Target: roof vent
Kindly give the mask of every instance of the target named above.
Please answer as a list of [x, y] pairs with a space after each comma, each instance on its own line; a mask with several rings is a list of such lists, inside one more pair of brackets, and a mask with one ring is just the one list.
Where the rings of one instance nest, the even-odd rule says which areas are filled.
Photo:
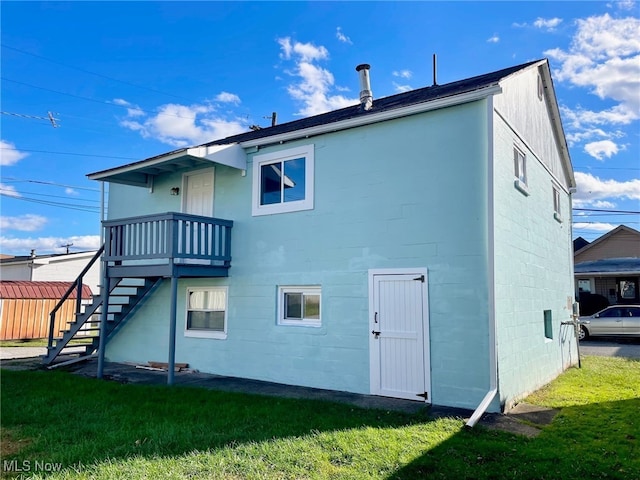
[[370, 64], [361, 64], [356, 67], [356, 71], [359, 72], [360, 84], [360, 98], [361, 108], [366, 111], [370, 110], [373, 106], [373, 98], [370, 83], [370, 79], [369, 74]]

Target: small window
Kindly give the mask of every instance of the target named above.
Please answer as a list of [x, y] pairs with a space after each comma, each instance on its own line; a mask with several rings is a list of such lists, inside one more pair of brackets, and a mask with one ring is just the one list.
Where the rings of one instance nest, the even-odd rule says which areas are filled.
[[318, 286], [305, 286], [301, 287], [289, 286], [279, 288], [279, 298], [278, 321], [279, 325], [317, 326], [321, 326], [321, 288]]
[[546, 339], [551, 340], [553, 339], [552, 320], [552, 311], [550, 310], [544, 310], [544, 334]]
[[515, 185], [522, 193], [528, 195], [527, 179], [526, 156], [521, 150], [514, 146], [514, 163]]
[[538, 75], [537, 80], [537, 92], [538, 98], [541, 102], [543, 100], [544, 92], [544, 88], [543, 81], [541, 75]]
[[557, 221], [562, 222], [561, 209], [560, 192], [558, 188], [554, 186], [553, 187], [553, 201], [554, 213], [554, 217]]
[[226, 338], [227, 296], [227, 287], [210, 287], [206, 288], [191, 288], [187, 289], [187, 308], [186, 317], [185, 336], [220, 338]]
[[256, 155], [253, 160], [253, 196], [252, 215], [255, 216], [314, 209], [314, 190], [313, 186], [314, 176], [314, 145], [304, 146], [268, 154]]

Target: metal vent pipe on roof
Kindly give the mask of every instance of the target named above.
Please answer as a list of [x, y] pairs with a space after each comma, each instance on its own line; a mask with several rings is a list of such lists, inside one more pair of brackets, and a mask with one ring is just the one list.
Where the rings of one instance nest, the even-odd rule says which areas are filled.
[[373, 106], [373, 97], [370, 84], [370, 78], [369, 74], [370, 64], [361, 64], [356, 67], [356, 71], [359, 72], [360, 86], [360, 98], [361, 108], [366, 111], [370, 110]]

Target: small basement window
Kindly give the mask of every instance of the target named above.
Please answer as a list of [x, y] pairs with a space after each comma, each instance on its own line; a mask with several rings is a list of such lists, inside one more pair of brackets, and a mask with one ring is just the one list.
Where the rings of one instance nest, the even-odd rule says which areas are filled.
[[278, 324], [283, 325], [308, 326], [321, 326], [321, 286], [284, 286], [279, 288], [279, 293]]
[[545, 337], [548, 341], [553, 339], [552, 318], [552, 311], [550, 310], [544, 310], [544, 333]]

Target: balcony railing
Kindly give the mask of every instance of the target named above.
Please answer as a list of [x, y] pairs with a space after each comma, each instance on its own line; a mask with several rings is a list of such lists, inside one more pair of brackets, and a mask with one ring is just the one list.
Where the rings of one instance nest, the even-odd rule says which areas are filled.
[[231, 230], [234, 222], [228, 220], [172, 212], [167, 213], [104, 221], [105, 235], [104, 261], [123, 265], [140, 260], [151, 263], [155, 260], [170, 263], [195, 263], [229, 267], [231, 260]]

